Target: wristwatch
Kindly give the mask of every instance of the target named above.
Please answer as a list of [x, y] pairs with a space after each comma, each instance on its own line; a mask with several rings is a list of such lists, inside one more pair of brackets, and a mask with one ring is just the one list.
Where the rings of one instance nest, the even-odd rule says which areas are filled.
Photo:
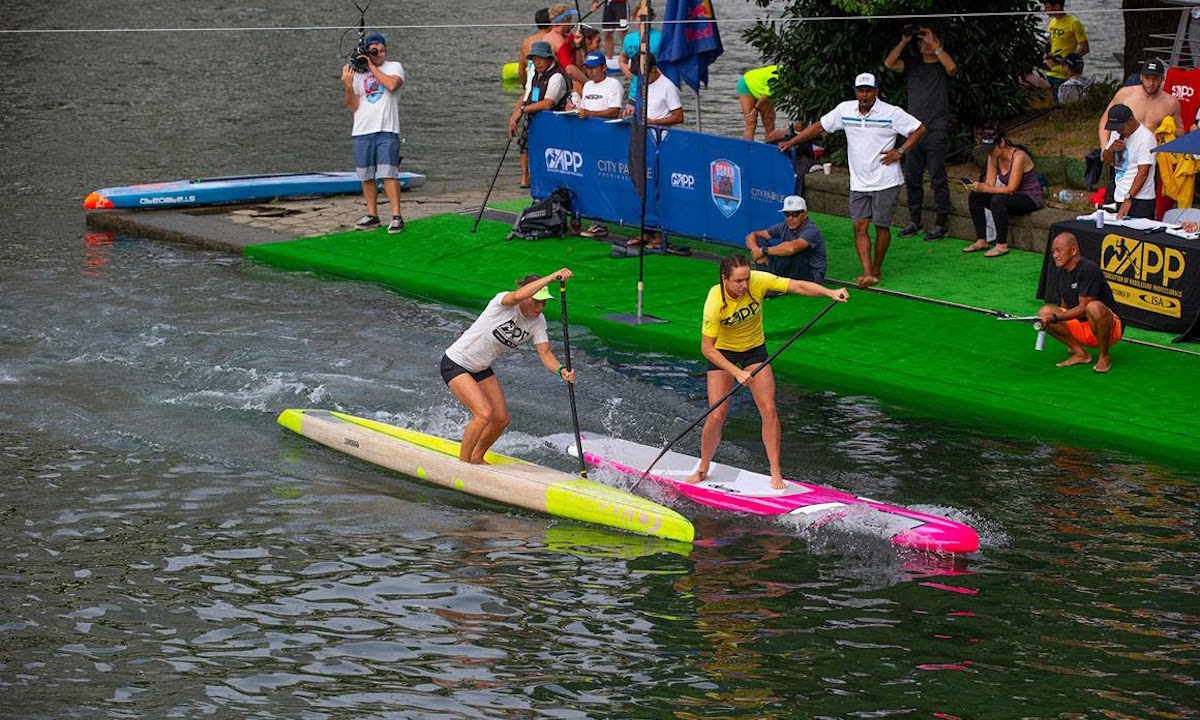
[[905, 154], [905, 150], [903, 146], [899, 146], [894, 149], [899, 153], [897, 154], [903, 155]]

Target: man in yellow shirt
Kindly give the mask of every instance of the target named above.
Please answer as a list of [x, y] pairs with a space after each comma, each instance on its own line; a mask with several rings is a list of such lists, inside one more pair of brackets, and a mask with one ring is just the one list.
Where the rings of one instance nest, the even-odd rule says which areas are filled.
[[1047, 80], [1054, 91], [1068, 78], [1062, 63], [1065, 57], [1071, 53], [1083, 57], [1090, 51], [1086, 30], [1078, 18], [1064, 11], [1065, 0], [1046, 0], [1042, 6], [1050, 19], [1048, 30], [1050, 41], [1049, 51], [1046, 57], [1046, 64], [1049, 69], [1046, 74]]

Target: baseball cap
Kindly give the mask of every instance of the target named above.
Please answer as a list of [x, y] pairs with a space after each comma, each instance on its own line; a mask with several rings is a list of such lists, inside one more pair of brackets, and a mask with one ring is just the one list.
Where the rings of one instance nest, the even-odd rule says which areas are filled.
[[1154, 58], [1143, 61], [1140, 67], [1140, 74], [1147, 75], [1165, 75], [1165, 66], [1162, 60]]
[[532, 296], [532, 300], [543, 301], [547, 301], [555, 298], [549, 291], [548, 286], [544, 286]]
[[607, 59], [603, 53], [598, 51], [587, 54], [583, 64], [588, 67], [596, 67], [607, 64]]
[[785, 198], [780, 212], [786, 213], [791, 212], [803, 212], [807, 211], [807, 205], [805, 200], [800, 196], [796, 195], [792, 195]]
[[549, 42], [543, 41], [536, 41], [531, 46], [527, 58], [537, 57], [546, 58], [553, 58], [555, 55], [551, 47]]
[[1108, 119], [1105, 125], [1105, 130], [1118, 130], [1122, 128], [1128, 120], [1133, 117], [1132, 110], [1127, 106], [1123, 104], [1114, 104], [1109, 110], [1108, 115]]
[[373, 32], [366, 36], [364, 41], [365, 45], [380, 44], [386, 46], [387, 44], [386, 37], [382, 34], [378, 32]]
[[871, 73], [860, 73], [855, 79], [854, 86], [855, 88], [862, 87], [866, 87], [877, 88], [877, 82], [875, 76]]

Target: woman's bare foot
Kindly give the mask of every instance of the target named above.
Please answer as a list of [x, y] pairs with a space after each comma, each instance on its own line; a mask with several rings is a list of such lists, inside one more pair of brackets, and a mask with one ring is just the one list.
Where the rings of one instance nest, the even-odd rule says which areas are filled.
[[786, 487], [785, 481], [780, 477], [771, 476], [771, 488], [777, 490], [785, 489]]
[[702, 471], [698, 470], [691, 475], [682, 482], [689, 484], [696, 484], [704, 480], [707, 475], [707, 470]]
[[1081, 354], [1073, 354], [1067, 359], [1056, 364], [1056, 367], [1067, 367], [1082, 364], [1090, 364], [1093, 360], [1092, 356], [1086, 352]]
[[1093, 369], [1097, 373], [1107, 373], [1110, 369], [1110, 358], [1106, 357], [1101, 357], [1096, 363]]

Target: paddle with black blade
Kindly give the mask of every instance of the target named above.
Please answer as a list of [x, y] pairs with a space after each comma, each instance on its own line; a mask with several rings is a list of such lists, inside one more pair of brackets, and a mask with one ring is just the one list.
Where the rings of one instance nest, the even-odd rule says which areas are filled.
[[[735, 383], [733, 388], [720, 399], [709, 407], [706, 411], [682, 432], [672, 440], [665, 445], [656, 457], [649, 465], [631, 490], [636, 489], [638, 483], [647, 478], [655, 465], [669, 451], [671, 447], [702, 422], [713, 412], [730, 399], [743, 385], [742, 383]], [[835, 299], [797, 332], [777, 350], [749, 374], [751, 378], [768, 366], [785, 350], [798, 339], [840, 301]]]
[[[560, 274], [559, 279], [561, 313], [563, 333], [563, 339], [565, 362], [565, 371], [569, 373], [572, 369], [571, 354], [569, 340], [569, 332], [566, 282]], [[574, 383], [568, 381], [569, 400], [575, 438], [580, 466], [580, 476], [587, 479], [587, 469], [582, 446], [580, 426], [577, 413]]]

